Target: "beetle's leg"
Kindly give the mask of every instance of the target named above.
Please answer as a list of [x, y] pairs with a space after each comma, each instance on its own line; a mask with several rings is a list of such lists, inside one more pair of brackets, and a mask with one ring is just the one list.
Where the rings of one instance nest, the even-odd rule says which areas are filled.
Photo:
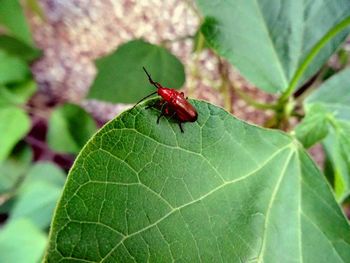
[[[179, 126], [182, 133], [184, 133], [183, 126], [182, 128], [182, 124], [178, 119], [177, 121]], [[174, 112], [169, 118], [169, 120], [176, 116], [176, 112]]]
[[158, 117], [156, 122], [158, 123], [156, 124], [159, 124], [160, 118], [164, 115], [162, 111], [161, 113]]
[[164, 111], [167, 104], [167, 103], [168, 102], [164, 101], [161, 106], [160, 112], [161, 110], [161, 112], [157, 119], [157, 124], [159, 124], [160, 118], [164, 115]]
[[160, 105], [160, 101], [157, 101], [153, 103], [146, 106], [145, 109], [154, 108], [158, 108]]
[[181, 133], [184, 133], [184, 131], [182, 127], [182, 123], [180, 122], [178, 122], [179, 128], [180, 126]]

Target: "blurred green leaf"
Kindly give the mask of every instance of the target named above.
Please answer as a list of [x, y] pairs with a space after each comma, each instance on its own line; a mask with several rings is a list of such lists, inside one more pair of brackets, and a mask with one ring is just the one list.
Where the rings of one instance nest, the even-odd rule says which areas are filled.
[[45, 233], [32, 224], [29, 220], [23, 219], [19, 220], [10, 220], [0, 231], [0, 262], [7, 263], [38, 263], [42, 258], [47, 241], [47, 237]]
[[323, 142], [323, 145], [328, 158], [331, 163], [331, 167], [333, 170], [333, 175], [332, 177], [334, 181], [330, 183], [332, 183], [338, 201], [341, 202], [350, 195], [350, 134], [350, 122], [340, 121], [333, 122], [333, 129], [331, 129], [328, 135]]
[[57, 152], [66, 153], [78, 153], [87, 141], [95, 132], [97, 128], [96, 124], [92, 117], [83, 109], [77, 105], [71, 104], [65, 104], [65, 105], [58, 107], [53, 111], [48, 124], [48, 129], [47, 138], [48, 144], [50, 148]]
[[142, 69], [143, 65], [148, 71], [154, 80], [166, 87], [175, 88], [180, 88], [183, 84], [185, 80], [184, 67], [178, 59], [167, 50], [159, 46], [148, 43], [142, 40], [134, 40], [120, 46], [116, 51], [109, 55], [96, 61], [98, 72], [97, 76], [90, 90], [88, 97], [90, 98], [112, 102], [134, 103], [143, 97], [149, 94], [155, 90], [154, 86], [150, 85], [147, 77]]
[[23, 10], [18, 0], [0, 0], [0, 26], [3, 25], [9, 31], [8, 33], [13, 36], [29, 45], [33, 46], [33, 42], [29, 27], [26, 20]]
[[0, 164], [7, 157], [17, 142], [19, 141], [26, 135], [30, 128], [30, 119], [26, 113], [21, 109], [14, 107], [8, 106], [10, 107], [0, 107], [0, 129], [1, 133], [0, 140]]
[[0, 35], [0, 49], [4, 50], [5, 51], [9, 54], [13, 56], [16, 56], [28, 62], [30, 62], [35, 59], [39, 57], [41, 55], [41, 51], [40, 50], [25, 43], [13, 37], [5, 35]]
[[2, 197], [2, 201], [0, 207], [0, 214], [7, 214], [5, 215], [9, 214], [12, 208], [15, 201], [15, 199], [14, 198], [10, 198], [10, 196], [3, 195]]
[[52, 163], [36, 163], [29, 171], [19, 189], [17, 195], [16, 201], [11, 212], [11, 219], [25, 218], [29, 219], [37, 226], [42, 229], [44, 229], [48, 227], [50, 223], [56, 202], [62, 190], [65, 180], [65, 173], [57, 166]]
[[66, 177], [66, 175], [64, 171], [58, 166], [53, 163], [49, 162], [37, 162], [29, 169], [21, 186], [19, 190], [20, 191], [26, 191], [27, 187], [28, 189], [32, 183], [43, 182], [56, 186], [60, 188], [64, 185]]
[[[350, 142], [349, 138], [350, 130], [350, 68], [348, 68], [334, 75], [323, 84], [305, 100], [305, 106], [307, 114], [309, 113], [311, 108], [318, 107], [320, 116], [314, 119], [314, 125], [320, 129], [321, 134], [325, 135], [319, 125], [323, 125], [323, 121], [326, 121], [328, 128], [328, 136], [323, 140], [323, 144], [325, 151], [333, 169], [333, 176], [327, 176], [335, 181], [331, 182], [334, 187], [335, 193], [337, 198], [340, 202], [350, 195]], [[312, 116], [306, 115], [306, 118], [312, 119]]]
[[199, 28], [194, 37], [193, 50], [193, 52], [200, 52], [204, 50], [204, 49], [208, 49], [210, 47], [206, 41], [202, 32], [201, 33], [201, 29]]
[[[258, 0], [251, 1], [243, 0], [197, 0], [198, 5], [203, 14], [207, 17], [202, 27], [202, 31], [211, 47], [237, 67], [244, 76], [258, 87], [266, 91], [276, 93], [285, 90], [290, 84], [297, 71], [314, 46], [331, 30], [341, 21], [347, 18], [350, 12], [350, 0], [325, 1], [321, 0], [307, 1], [303, 0], [299, 1], [291, 0], [278, 1]], [[299, 82], [301, 84], [318, 71], [321, 67], [346, 38], [350, 30], [347, 29], [331, 39], [311, 63]]]
[[327, 111], [323, 105], [317, 104], [311, 106], [306, 114], [306, 117], [302, 121], [296, 128], [295, 131], [297, 139], [303, 144], [306, 149], [312, 146], [316, 143], [320, 141], [327, 136], [328, 130]]
[[317, 103], [321, 104], [325, 107], [327, 111], [333, 114], [335, 118], [343, 120], [350, 121], [350, 85], [349, 87], [350, 79], [350, 68], [346, 68], [337, 74], [334, 75], [320, 86], [317, 90], [310, 95], [305, 101], [305, 107], [308, 108], [313, 104]]
[[8, 54], [2, 50], [0, 50], [0, 85], [1, 85], [12, 82], [18, 82], [22, 81], [27, 78], [30, 74], [30, 72], [26, 62], [19, 58]]
[[25, 145], [25, 146], [16, 147], [9, 157], [7, 159], [0, 163], [0, 194], [13, 190], [14, 185], [19, 182], [20, 177], [22, 177], [27, 171], [31, 163], [32, 159], [32, 152], [29, 147]]
[[11, 87], [5, 87], [7, 86], [0, 87], [0, 107], [6, 105], [19, 105], [24, 104], [30, 99], [32, 95], [36, 92], [37, 88], [36, 82], [32, 80], [29, 80], [22, 83], [17, 84]]
[[321, 263], [346, 262], [350, 255], [350, 226], [336, 202], [328, 184], [306, 152], [295, 139], [280, 131], [265, 129], [242, 122], [220, 108], [205, 102], [190, 100], [199, 113], [196, 123], [184, 123], [185, 132], [181, 133], [177, 124], [163, 118], [158, 126], [155, 121], [156, 112], [145, 108], [145, 103], [125, 112], [107, 124], [89, 141], [80, 154], [70, 172], [52, 224], [49, 246], [44, 262], [168, 262], [245, 262], [290, 263], [314, 262]]

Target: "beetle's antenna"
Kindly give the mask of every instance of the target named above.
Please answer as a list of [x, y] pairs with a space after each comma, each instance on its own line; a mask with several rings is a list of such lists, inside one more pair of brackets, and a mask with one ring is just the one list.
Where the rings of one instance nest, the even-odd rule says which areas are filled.
[[144, 66], [143, 69], [148, 77], [150, 83], [156, 87], [157, 89], [161, 87], [161, 85], [157, 82], [153, 81], [150, 74], [149, 74], [145, 68]]
[[134, 108], [140, 103], [147, 98], [157, 93], [159, 91], [154, 91], [156, 92], [153, 92], [150, 94], [146, 96], [137, 102], [132, 108], [133, 109]]
[[[160, 87], [162, 86], [158, 83], [153, 81], [150, 74], [149, 74], [145, 68], [144, 66], [143, 69], [148, 77], [150, 83], [156, 87], [158, 89]], [[132, 108], [132, 109], [134, 108], [140, 103], [147, 98], [157, 93], [159, 91], [154, 91], [156, 92], [153, 92], [150, 94], [146, 96], [137, 102]]]

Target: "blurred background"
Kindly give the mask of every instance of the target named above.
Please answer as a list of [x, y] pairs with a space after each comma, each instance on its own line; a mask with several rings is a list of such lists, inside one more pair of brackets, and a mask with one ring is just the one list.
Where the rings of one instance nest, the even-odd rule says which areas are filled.
[[[55, 204], [61, 192], [67, 173], [80, 149], [97, 129], [123, 111], [129, 108], [139, 99], [153, 91], [142, 71], [142, 66], [146, 66], [155, 80], [168, 87], [181, 88], [189, 98], [202, 99], [223, 107], [236, 116], [249, 122], [268, 127], [273, 111], [256, 109], [251, 102], [272, 103], [277, 97], [257, 89], [240, 76], [237, 70], [209, 48], [199, 29], [203, 18], [192, 0], [144, 0], [140, 1], [126, 0], [106, 0], [102, 1], [82, 0], [0, 0], [0, 193], [0, 221], [3, 227], [0, 233], [0, 258], [5, 255], [14, 262], [39, 262], [46, 244], [49, 225]], [[322, 69], [322, 76], [317, 79], [322, 81], [349, 64], [349, 43], [346, 43], [329, 61]], [[319, 145], [310, 149], [317, 162], [323, 166], [323, 152]], [[291, 118], [290, 127], [299, 121]], [[130, 63], [124, 59], [128, 56], [134, 58]]]

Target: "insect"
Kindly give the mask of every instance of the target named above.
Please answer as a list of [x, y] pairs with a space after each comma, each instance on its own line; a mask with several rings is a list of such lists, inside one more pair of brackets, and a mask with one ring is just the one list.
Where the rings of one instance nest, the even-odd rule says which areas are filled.
[[182, 123], [187, 122], [194, 122], [197, 120], [198, 114], [196, 110], [187, 100], [184, 96], [184, 92], [179, 92], [174, 89], [164, 87], [159, 83], [152, 80], [151, 76], [143, 66], [143, 70], [144, 70], [148, 78], [149, 82], [157, 88], [158, 90], [146, 96], [136, 103], [134, 107], [147, 98], [155, 94], [157, 94], [162, 97], [162, 100], [153, 105], [147, 107], [147, 108], [156, 106], [160, 107], [161, 112], [157, 119], [157, 125], [162, 116], [170, 116], [170, 118], [174, 117], [178, 122], [178, 124], [182, 133], [184, 132], [183, 130]]

